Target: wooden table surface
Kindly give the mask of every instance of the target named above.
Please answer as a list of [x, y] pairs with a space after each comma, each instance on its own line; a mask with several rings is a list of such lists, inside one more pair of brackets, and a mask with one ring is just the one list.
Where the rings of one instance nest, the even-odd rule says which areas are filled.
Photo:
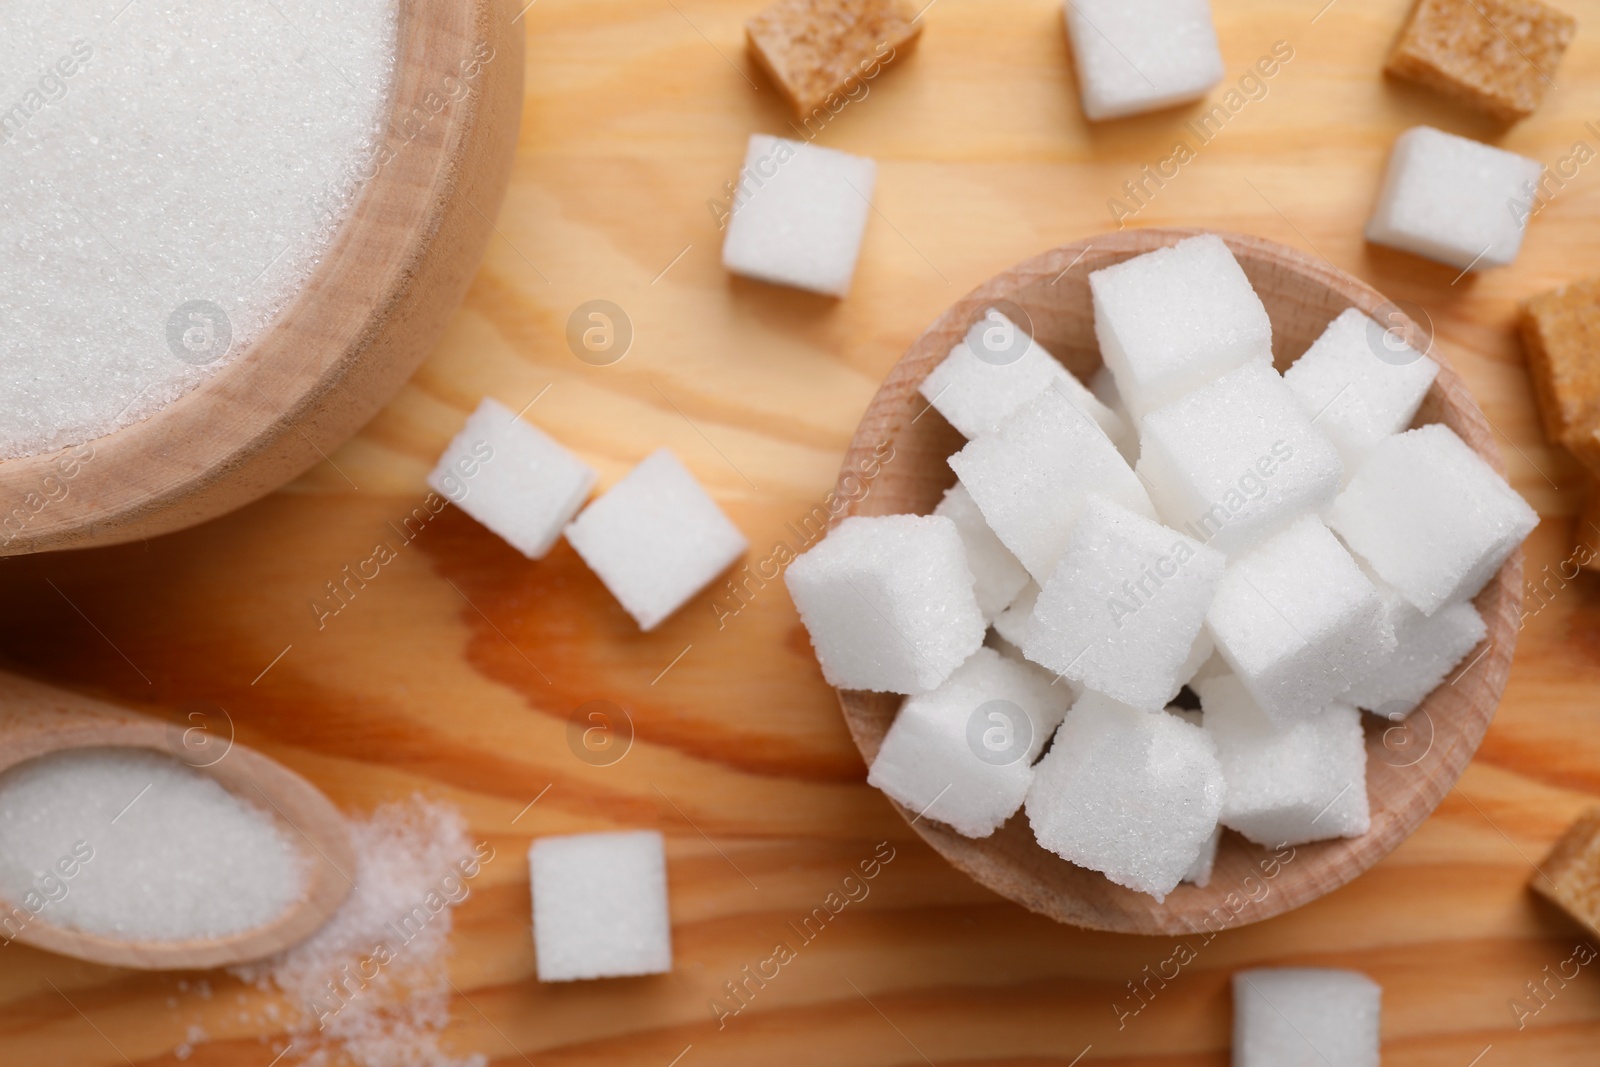
[[[520, 154], [494, 242], [448, 335], [414, 380], [360, 435], [290, 487], [221, 521], [145, 544], [0, 563], [0, 651], [28, 673], [170, 715], [195, 702], [225, 707], [243, 739], [309, 776], [351, 813], [418, 791], [457, 804], [500, 853], [455, 917], [451, 1046], [505, 1064], [920, 1064], [1226, 1064], [1231, 1015], [1228, 975], [1247, 964], [1358, 967], [1383, 984], [1386, 1065], [1594, 1064], [1600, 1035], [1600, 973], [1590, 966], [1519, 1023], [1510, 1001], [1569, 957], [1584, 935], [1525, 888], [1539, 858], [1571, 818], [1600, 795], [1600, 578], [1550, 579], [1546, 605], [1528, 617], [1502, 708], [1476, 760], [1430, 822], [1357, 882], [1298, 912], [1221, 934], [1119, 1029], [1128, 986], [1174, 954], [1172, 941], [1090, 933], [1051, 924], [967, 882], [921, 845], [872, 789], [783, 589], [771, 584], [720, 625], [712, 592], [642, 636], [566, 545], [532, 564], [448, 508], [320, 629], [313, 603], [422, 501], [430, 462], [483, 394], [519, 408], [548, 388], [526, 417], [578, 451], [611, 483], [653, 448], [672, 447], [764, 553], [829, 490], [853, 427], [886, 369], [947, 303], [1017, 259], [1112, 226], [1107, 199], [1172, 152], [1195, 108], [1088, 128], [1079, 114], [1056, 0], [935, 0], [919, 47], [827, 125], [816, 141], [879, 160], [880, 182], [853, 295], [840, 303], [728, 278], [712, 203], [735, 174], [750, 131], [791, 132], [777, 93], [743, 52], [742, 24], [761, 0], [539, 0], [525, 12], [529, 67]], [[1391, 141], [1404, 127], [1427, 122], [1556, 164], [1580, 140], [1600, 149], [1600, 1], [1559, 0], [1583, 25], [1542, 110], [1509, 132], [1378, 72], [1407, 0], [1213, 0], [1230, 85], [1282, 40], [1294, 56], [1128, 223], [1198, 225], [1259, 234], [1315, 253], [1422, 310], [1499, 433], [1514, 484], [1544, 516], [1527, 547], [1530, 579], [1566, 556], [1581, 488], [1576, 466], [1541, 439], [1513, 326], [1519, 299], [1600, 268], [1600, 163], [1582, 167], [1534, 221], [1517, 266], [1476, 278], [1364, 244], [1360, 233]], [[266, 1067], [274, 1052], [256, 991], [217, 973], [203, 999], [189, 975], [141, 975], [9, 947], [0, 969], [0, 1064], [170, 1064], [192, 1024], [207, 1034], [185, 1063]], [[562, 986], [536, 983], [523, 850], [531, 834], [652, 826], [667, 833], [676, 966], [671, 976]], [[895, 854], [878, 879], [736, 1016], [717, 1026], [709, 1002], [883, 843]], [[625, 359], [603, 368], [579, 361], [564, 340], [569, 313], [593, 298], [625, 308], [636, 335]], [[593, 699], [628, 709], [636, 738], [622, 761], [600, 768], [577, 759], [567, 742], [569, 716]]]

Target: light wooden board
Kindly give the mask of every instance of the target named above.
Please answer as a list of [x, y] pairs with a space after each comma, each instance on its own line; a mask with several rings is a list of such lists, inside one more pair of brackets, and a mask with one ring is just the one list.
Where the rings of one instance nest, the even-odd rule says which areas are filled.
[[[1421, 831], [1364, 877], [1302, 911], [1221, 934], [1119, 1030], [1134, 982], [1173, 956], [1174, 941], [1081, 932], [1029, 914], [973, 885], [924, 848], [872, 790], [783, 590], [770, 585], [720, 630], [708, 595], [650, 636], [640, 636], [566, 547], [530, 565], [458, 513], [446, 512], [319, 631], [310, 603], [419, 503], [430, 462], [483, 393], [519, 408], [550, 386], [526, 417], [580, 451], [610, 483], [654, 447], [673, 447], [765, 554], [829, 489], [856, 422], [889, 365], [951, 301], [1015, 261], [1108, 227], [1107, 200], [1144, 165], [1167, 157], [1189, 111], [1088, 129], [1078, 116], [1058, 5], [1050, 0], [936, 0], [918, 50], [833, 121], [817, 141], [880, 160], [880, 186], [854, 296], [840, 304], [728, 279], [718, 264], [719, 233], [706, 203], [736, 171], [748, 132], [787, 130], [777, 95], [744, 55], [740, 29], [755, 0], [541, 0], [527, 10], [528, 82], [520, 154], [495, 241], [446, 339], [407, 389], [355, 440], [285, 491], [210, 526], [140, 545], [0, 563], [1, 647], [25, 670], [108, 697], [177, 709], [194, 700], [225, 706], [245, 740], [311, 778], [352, 812], [418, 790], [458, 803], [501, 854], [457, 916], [452, 1044], [504, 1064], [748, 1064], [1057, 1064], [1113, 1058], [1130, 1065], [1226, 1064], [1232, 970], [1259, 963], [1357, 966], [1384, 984], [1386, 1065], [1592, 1064], [1600, 1029], [1600, 977], [1587, 968], [1519, 1031], [1507, 1001], [1570, 956], [1582, 934], [1525, 889], [1533, 864], [1576, 812], [1600, 795], [1600, 590], [1591, 576], [1560, 581], [1520, 635], [1506, 699], [1475, 762]], [[1214, 0], [1230, 81], [1284, 39], [1296, 56], [1134, 220], [1256, 233], [1321, 255], [1394, 297], [1419, 303], [1498, 433], [1512, 479], [1546, 519], [1527, 545], [1531, 580], [1565, 557], [1577, 502], [1577, 468], [1541, 441], [1512, 327], [1518, 299], [1600, 267], [1600, 162], [1584, 167], [1535, 222], [1516, 268], [1451, 284], [1456, 272], [1362, 244], [1360, 233], [1390, 141], [1411, 123], [1494, 137], [1487, 123], [1377, 73], [1404, 0], [1309, 2]], [[259, 995], [217, 975], [203, 998], [189, 976], [139, 976], [11, 947], [0, 973], [0, 1063], [169, 1065], [190, 1024], [210, 1035], [185, 1063], [265, 1067], [274, 1054]], [[522, 850], [531, 834], [639, 825], [668, 832], [677, 967], [670, 977], [555, 988], [535, 983]], [[1542, 111], [1498, 142], [1554, 163], [1600, 118], [1600, 3], [1562, 0], [1585, 24]], [[718, 1029], [708, 1003], [796, 924], [886, 839], [896, 859], [738, 1015]], [[596, 297], [626, 307], [638, 335], [628, 356], [610, 368], [581, 364], [563, 339], [569, 313]], [[638, 740], [614, 767], [587, 767], [566, 747], [567, 716], [595, 698], [629, 708]]]

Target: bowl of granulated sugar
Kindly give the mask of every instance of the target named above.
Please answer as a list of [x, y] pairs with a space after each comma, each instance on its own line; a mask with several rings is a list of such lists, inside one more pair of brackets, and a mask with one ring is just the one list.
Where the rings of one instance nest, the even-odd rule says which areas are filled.
[[923, 839], [974, 880], [1044, 915], [1083, 927], [1143, 934], [1211, 934], [1278, 915], [1345, 885], [1388, 854], [1432, 813], [1476, 752], [1505, 687], [1520, 622], [1522, 543], [1539, 518], [1507, 482], [1489, 425], [1430, 336], [1378, 292], [1326, 263], [1257, 237], [1154, 228], [1098, 236], [1018, 264], [956, 303], [911, 345], [866, 411], [840, 473], [842, 507], [826, 537], [790, 564], [784, 578], [876, 786]]
[[410, 376], [444, 328], [474, 273], [507, 181], [520, 117], [523, 47], [515, 12], [494, 1], [290, 0], [264, 5], [200, 5], [167, 0], [121, 4], [9, 4], [0, 22], [0, 321], [0, 555], [114, 543], [179, 529], [247, 503], [302, 473], [353, 434]]

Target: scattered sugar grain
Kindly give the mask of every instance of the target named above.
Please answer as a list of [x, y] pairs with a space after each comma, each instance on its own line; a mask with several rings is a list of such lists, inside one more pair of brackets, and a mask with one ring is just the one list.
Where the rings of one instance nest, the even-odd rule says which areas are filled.
[[[189, 4], [173, 0], [145, 0], [109, 14], [98, 0], [62, 0], [47, 5], [9, 4], [0, 9], [0, 61], [7, 114], [0, 141], [0, 322], [0, 459], [32, 454], [95, 438], [145, 418], [194, 388], [265, 332], [323, 259], [373, 163], [392, 90], [398, 12], [393, 0], [358, 0], [338, 5], [306, 0], [268, 4]], [[206, 308], [193, 323], [196, 353], [180, 360], [168, 345], [169, 317], [193, 300], [210, 301], [225, 315], [232, 345], [220, 351], [218, 317]]]
[[162, 941], [219, 937], [256, 928], [280, 916], [303, 893], [305, 872], [292, 832], [267, 811], [235, 796], [214, 779], [161, 752], [129, 748], [70, 749], [26, 761], [0, 775], [0, 896], [17, 903], [30, 894], [46, 897], [40, 920], [121, 940]]
[[[297, 1014], [288, 1031], [301, 1062], [313, 1067], [352, 1062], [371, 1067], [485, 1067], [488, 1058], [479, 1053], [455, 1055], [442, 1048], [441, 1037], [451, 1021], [452, 990], [447, 965], [453, 906], [471, 893], [471, 881], [495, 855], [471, 844], [459, 810], [418, 796], [378, 807], [367, 817], [348, 822], [355, 859], [354, 887], [335, 915], [307, 940], [274, 958], [233, 969], [234, 974], [266, 991], [282, 992]], [[331, 998], [330, 983], [341, 982], [346, 967], [353, 976], [378, 971], [364, 985], [349, 979], [342, 1001]], [[393, 958], [374, 969], [376, 947], [387, 946]]]

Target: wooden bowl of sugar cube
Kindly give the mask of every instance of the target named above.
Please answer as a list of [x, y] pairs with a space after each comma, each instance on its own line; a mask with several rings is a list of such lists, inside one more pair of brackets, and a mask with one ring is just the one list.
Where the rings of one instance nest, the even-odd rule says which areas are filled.
[[1506, 683], [1519, 622], [1522, 542], [1538, 518], [1506, 482], [1488, 424], [1431, 338], [1376, 291], [1327, 264], [1261, 238], [1178, 230], [1133, 230], [1096, 237], [1034, 258], [984, 284], [937, 319], [894, 367], [863, 418], [841, 471], [837, 494], [849, 503], [825, 539], [790, 565], [786, 580], [874, 784], [932, 847], [981, 884], [1059, 922], [1144, 935], [1215, 931], [1280, 915], [1342, 886], [1394, 849], [1441, 801], [1479, 746]]
[[326, 458], [402, 386], [441, 335], [476, 270], [506, 186], [521, 118], [523, 31], [510, 0], [354, 0], [301, 13], [248, 5], [128, 6], [111, 19], [76, 28], [73, 14], [42, 7], [14, 12], [4, 24], [24, 41], [80, 40], [45, 68], [61, 98], [6, 131], [9, 165], [0, 174], [10, 222], [0, 224], [0, 305], [7, 323], [0, 377], [0, 555], [117, 543], [193, 525], [255, 500]]

